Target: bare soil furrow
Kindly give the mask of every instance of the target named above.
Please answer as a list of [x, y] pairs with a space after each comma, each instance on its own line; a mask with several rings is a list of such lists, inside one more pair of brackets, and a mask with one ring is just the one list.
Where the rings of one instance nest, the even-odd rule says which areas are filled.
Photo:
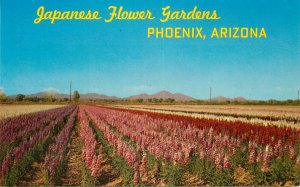
[[82, 177], [82, 172], [81, 170], [83, 162], [82, 159], [81, 155], [80, 142], [81, 141], [78, 135], [78, 133], [77, 128], [75, 128], [72, 133], [71, 137], [71, 141], [69, 145], [68, 146], [67, 163], [66, 164], [65, 172], [62, 176], [61, 181], [61, 185], [66, 186], [77, 186], [81, 185]]

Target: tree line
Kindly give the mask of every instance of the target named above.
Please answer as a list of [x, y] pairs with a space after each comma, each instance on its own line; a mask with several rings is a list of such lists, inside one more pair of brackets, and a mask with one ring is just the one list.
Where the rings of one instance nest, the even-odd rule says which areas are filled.
[[[46, 94], [40, 97], [36, 96], [30, 96], [23, 94], [17, 94], [16, 96], [12, 97], [7, 97], [3, 91], [1, 92], [0, 93], [0, 102], [2, 103], [21, 102], [26, 102], [41, 103], [45, 103], [64, 102], [70, 102], [70, 98], [56, 98], [55, 95], [51, 94]], [[79, 92], [76, 90], [75, 90], [72, 95], [72, 96], [71, 100], [75, 102], [79, 102], [80, 96]]]
[[[111, 99], [80, 99], [80, 94], [76, 89], [72, 95], [71, 101], [76, 103], [81, 102], [79, 103], [94, 104], [179, 104], [202, 105], [298, 105], [300, 104], [299, 100], [294, 100], [290, 99], [286, 100], [276, 100], [272, 99], [268, 100], [259, 100], [233, 101], [227, 100], [229, 101], [221, 101], [223, 102], [217, 101], [202, 100], [180, 101], [176, 100], [173, 98], [159, 98], [137, 99], [121, 99], [117, 100]], [[0, 103], [69, 103], [71, 98], [57, 98], [52, 94], [44, 95], [40, 97], [34, 96], [28, 96], [24, 94], [18, 94], [14, 97], [10, 97], [6, 96], [4, 92], [0, 90]]]

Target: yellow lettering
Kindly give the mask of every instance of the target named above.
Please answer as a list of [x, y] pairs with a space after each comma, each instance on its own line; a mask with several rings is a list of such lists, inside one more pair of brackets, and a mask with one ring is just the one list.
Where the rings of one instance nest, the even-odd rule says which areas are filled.
[[40, 6], [37, 11], [37, 16], [39, 17], [35, 19], [34, 22], [35, 24], [39, 24], [43, 19], [44, 10], [44, 6]]
[[211, 38], [219, 38], [219, 36], [217, 28], [214, 28], [211, 35]]
[[152, 37], [150, 36], [154, 34], [154, 28], [148, 28], [148, 38]]

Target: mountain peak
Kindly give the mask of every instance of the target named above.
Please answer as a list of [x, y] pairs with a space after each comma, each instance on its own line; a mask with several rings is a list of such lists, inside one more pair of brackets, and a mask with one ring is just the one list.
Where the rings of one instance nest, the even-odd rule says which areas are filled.
[[161, 99], [169, 99], [167, 98], [175, 99], [177, 101], [182, 101], [195, 100], [195, 99], [189, 96], [183, 94], [177, 93], [174, 94], [170, 92], [163, 90], [153, 94], [145, 94], [134, 95], [127, 98], [125, 98], [130, 100], [139, 99], [154, 99], [152, 98]]
[[157, 94], [172, 94], [172, 93], [165, 90], [163, 90], [156, 93]]

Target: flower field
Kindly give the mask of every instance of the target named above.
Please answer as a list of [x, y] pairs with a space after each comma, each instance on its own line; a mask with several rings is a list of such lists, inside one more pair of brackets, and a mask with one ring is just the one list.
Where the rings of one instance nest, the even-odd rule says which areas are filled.
[[[144, 110], [139, 110], [116, 107], [79, 105], [80, 106], [68, 106], [4, 119], [0, 121], [0, 170], [0, 185], [106, 185], [110, 186], [129, 185], [160, 185], [184, 185], [188, 186], [203, 185], [300, 185], [300, 131], [292, 126], [284, 125], [280, 126], [272, 124], [279, 121], [272, 116], [265, 118], [258, 114], [257, 121], [245, 120], [244, 114], [234, 120], [225, 120], [223, 116], [210, 118], [203, 116], [179, 115], [175, 113]], [[74, 177], [72, 173], [76, 169], [78, 176]]]
[[230, 121], [242, 121], [247, 123], [251, 123], [259, 125], [266, 125], [286, 126], [296, 128], [300, 128], [300, 106], [254, 106], [248, 105], [244, 106], [240, 106], [206, 105], [202, 105], [198, 106], [192, 105], [129, 105], [127, 106], [121, 105], [114, 107], [136, 110], [148, 111], [153, 112], [167, 114], [171, 114], [183, 116], [187, 116], [195, 118], [199, 118], [214, 119]]

